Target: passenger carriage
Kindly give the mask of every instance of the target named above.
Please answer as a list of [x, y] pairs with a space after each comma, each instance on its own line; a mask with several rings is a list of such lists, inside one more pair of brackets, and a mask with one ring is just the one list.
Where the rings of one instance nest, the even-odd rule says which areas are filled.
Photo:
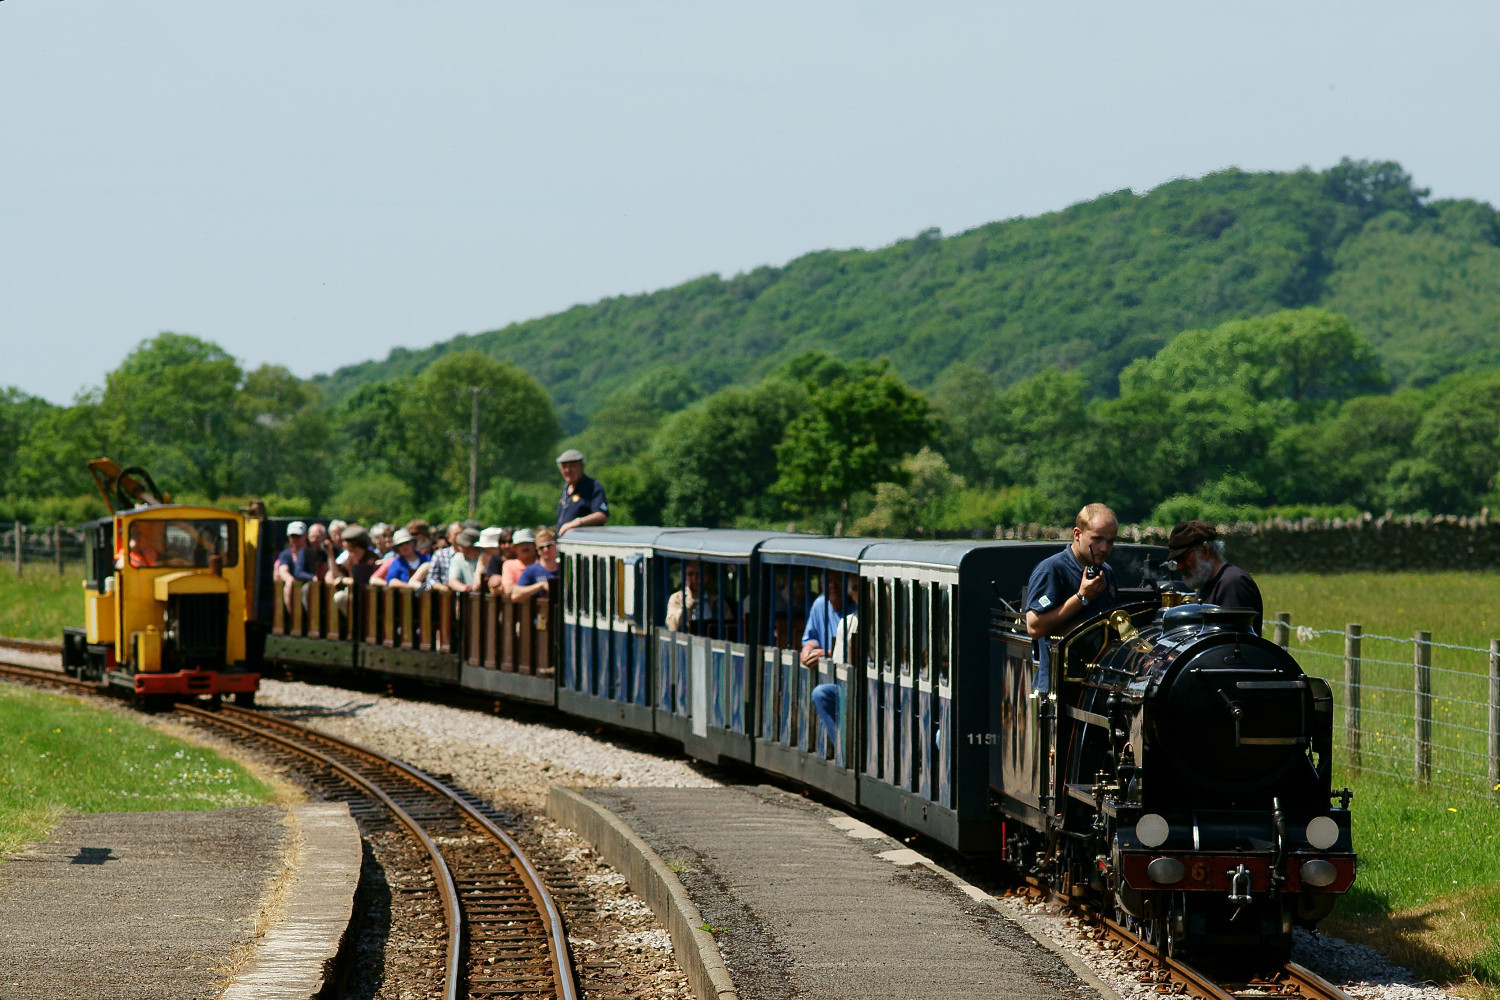
[[[755, 683], [755, 761], [759, 767], [815, 787], [851, 803], [857, 801], [857, 775], [851, 764], [857, 756], [859, 721], [855, 658], [847, 652], [837, 661], [831, 654], [812, 667], [801, 664], [800, 652], [808, 614], [816, 598], [845, 583], [847, 577], [860, 581], [860, 557], [872, 540], [790, 535], [766, 541], [760, 548], [760, 582], [756, 594], [758, 607], [759, 675]], [[838, 686], [838, 732], [828, 733], [811, 703], [812, 689], [824, 682]]]
[[[768, 531], [688, 530], [665, 532], [654, 544], [652, 611], [654, 653], [652, 690], [655, 733], [680, 741], [688, 754], [714, 763], [724, 758], [750, 763], [754, 760], [752, 687], [756, 653], [756, 584], [760, 549], [763, 543], [788, 536]], [[693, 570], [700, 574], [700, 595], [695, 612], [674, 629], [667, 628], [667, 613], [674, 592], [682, 593]]]
[[656, 599], [655, 544], [673, 530], [651, 527], [592, 527], [572, 530], [561, 541], [559, 592], [561, 599], [561, 677], [557, 684], [556, 701], [559, 710], [642, 732], [656, 731], [651, 662], [655, 634], [665, 601]]

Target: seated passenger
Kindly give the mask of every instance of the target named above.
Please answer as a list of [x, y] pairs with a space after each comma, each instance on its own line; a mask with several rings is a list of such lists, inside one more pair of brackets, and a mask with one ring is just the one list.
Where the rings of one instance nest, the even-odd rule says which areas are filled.
[[508, 545], [508, 535], [505, 529], [498, 527], [487, 527], [481, 530], [478, 544], [480, 549], [479, 569], [474, 590], [479, 593], [489, 593], [488, 581], [493, 577], [498, 577], [503, 568], [502, 554], [504, 545]]
[[302, 556], [304, 570], [320, 580], [326, 576], [328, 563], [332, 560], [331, 545], [328, 529], [322, 524], [314, 523], [307, 528], [306, 543]]
[[426, 568], [425, 576], [421, 582], [422, 589], [447, 590], [448, 586], [451, 566], [457, 550], [453, 543], [462, 530], [462, 525], [458, 522], [453, 522], [447, 526], [445, 543], [436, 550]]
[[339, 519], [329, 521], [328, 530], [332, 550], [335, 555], [332, 562], [343, 562], [347, 556], [342, 545], [342, 532], [349, 525], [346, 521]]
[[450, 557], [447, 588], [455, 592], [469, 592], [475, 589], [475, 584], [482, 571], [480, 564], [481, 552], [479, 545], [480, 533], [474, 529], [464, 527], [459, 523], [460, 531], [454, 536], [454, 544], [451, 549], [443, 550], [457, 553]]
[[[810, 608], [802, 638], [801, 663], [815, 669], [822, 658], [835, 648], [838, 629], [844, 617], [858, 614], [858, 576], [851, 573], [829, 572], [826, 592], [817, 597]], [[811, 701], [830, 740], [837, 738], [840, 709], [838, 684], [822, 683], [812, 688]]]
[[521, 529], [513, 533], [513, 542], [516, 558], [504, 562], [500, 578], [491, 578], [489, 585], [492, 593], [503, 593], [509, 596], [511, 590], [526, 567], [535, 563], [538, 558], [534, 532], [529, 529]]
[[390, 561], [386, 569], [385, 581], [388, 586], [408, 588], [413, 587], [412, 576], [429, 561], [429, 556], [416, 550], [416, 539], [405, 529], [401, 529], [394, 533], [393, 541], [396, 552], [395, 558]]
[[536, 545], [539, 559], [525, 568], [511, 591], [511, 600], [521, 601], [533, 598], [547, 600], [549, 595], [549, 583], [558, 574], [557, 545], [555, 535], [550, 529], [542, 528], [536, 532]]
[[665, 625], [669, 630], [694, 632], [703, 635], [703, 628], [695, 629], [691, 627], [695, 624], [712, 624], [719, 625], [732, 620], [732, 613], [721, 599], [711, 599], [706, 610], [698, 608], [703, 599], [702, 586], [702, 567], [698, 561], [686, 563], [683, 573], [683, 585], [674, 589], [668, 598], [665, 615]]
[[317, 579], [316, 575], [307, 569], [306, 546], [307, 527], [303, 521], [292, 521], [287, 528], [287, 547], [278, 555], [273, 574], [273, 579], [282, 585], [283, 603], [289, 612], [291, 608], [293, 588], [297, 582], [305, 583]]
[[371, 542], [368, 533], [360, 525], [348, 525], [342, 532], [344, 562], [336, 561], [330, 565], [328, 581], [338, 588], [334, 595], [334, 601], [339, 610], [347, 613], [352, 584], [368, 584], [378, 561], [370, 547]]

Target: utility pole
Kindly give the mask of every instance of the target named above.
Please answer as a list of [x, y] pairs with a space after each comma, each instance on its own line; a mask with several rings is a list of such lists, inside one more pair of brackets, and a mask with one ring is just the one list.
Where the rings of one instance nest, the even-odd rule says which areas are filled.
[[474, 518], [477, 507], [479, 453], [479, 400], [481, 387], [471, 387], [472, 409], [470, 441], [470, 457], [469, 498], [468, 509], [469, 517]]

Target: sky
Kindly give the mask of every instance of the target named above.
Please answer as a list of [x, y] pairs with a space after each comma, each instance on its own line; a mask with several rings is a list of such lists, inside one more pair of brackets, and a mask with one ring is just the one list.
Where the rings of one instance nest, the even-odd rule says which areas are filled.
[[96, 385], [138, 344], [166, 329], [212, 340], [249, 367], [280, 363], [301, 377], [606, 298], [667, 287], [711, 271], [727, 276], [823, 248], [879, 247], [936, 225], [946, 233], [1233, 166], [1249, 170], [1323, 169], [1345, 157], [1398, 161], [1436, 197], [1474, 197], [1500, 206], [1500, 130], [1489, 126], [1488, 105], [1500, 88], [1500, 4], [1388, 3], [772, 3], [507, 3], [502, 0], [210, 3], [199, 0], [0, 0], [0, 383], [62, 404]]

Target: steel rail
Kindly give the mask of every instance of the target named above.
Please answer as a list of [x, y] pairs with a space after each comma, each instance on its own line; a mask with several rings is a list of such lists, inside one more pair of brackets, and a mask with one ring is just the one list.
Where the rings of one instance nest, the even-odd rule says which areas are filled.
[[1100, 917], [1100, 925], [1111, 935], [1135, 948], [1140, 954], [1157, 962], [1182, 983], [1208, 1000], [1237, 1000], [1234, 994], [1226, 990], [1206, 974], [1191, 966], [1165, 955], [1158, 949], [1122, 925], [1108, 918]]
[[18, 680], [27, 680], [61, 687], [98, 693], [104, 690], [101, 686], [94, 682], [78, 680], [59, 670], [34, 667], [0, 660], [0, 676]]
[[[449, 929], [443, 1000], [458, 1000], [461, 982], [460, 967], [464, 928], [456, 883], [438, 847], [418, 822], [376, 784], [347, 765], [315, 749], [289, 738], [226, 715], [179, 704], [175, 707], [178, 712], [214, 726], [238, 731], [276, 744], [297, 754], [314, 759], [333, 770], [380, 801], [411, 833], [427, 851], [442, 901]], [[368, 755], [375, 752], [357, 748]]]
[[28, 652], [61, 654], [63, 648], [61, 642], [4, 637], [0, 637], [0, 649], [7, 649]]
[[469, 819], [506, 847], [515, 862], [521, 879], [538, 910], [546, 918], [553, 969], [560, 1000], [577, 1000], [576, 975], [567, 946], [567, 936], [561, 913], [539, 874], [518, 843], [449, 786], [405, 762], [379, 752], [291, 722], [249, 710], [226, 706], [219, 713], [224, 716], [250, 718], [261, 724], [321, 740], [348, 751], [365, 755], [384, 765], [400, 770], [413, 780], [443, 795]]
[[1339, 988], [1298, 963], [1288, 961], [1283, 970], [1288, 979], [1294, 983], [1306, 994], [1328, 1000], [1351, 1000], [1348, 994]]

